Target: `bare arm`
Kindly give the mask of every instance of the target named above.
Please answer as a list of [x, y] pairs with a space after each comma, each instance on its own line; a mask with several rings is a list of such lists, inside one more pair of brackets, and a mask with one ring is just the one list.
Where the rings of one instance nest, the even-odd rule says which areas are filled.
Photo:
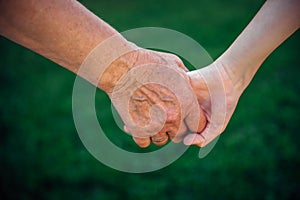
[[73, 72], [76, 73], [82, 62], [93, 48], [98, 44], [107, 38], [118, 33], [113, 28], [92, 13], [75, 0], [67, 0], [63, 1], [59, 0], [13, 0], [7, 1], [1, 0], [0, 5], [0, 34], [48, 58]]
[[238, 84], [243, 90], [250, 82], [252, 78], [265, 59], [284, 41], [300, 27], [300, 0], [267, 0], [266, 2], [254, 18], [223, 55], [215, 62], [221, 62], [234, 84]]
[[[181, 60], [174, 55], [152, 51], [140, 48], [138, 49], [124, 38], [115, 30], [101, 19], [96, 16], [75, 0], [12, 0], [8, 1], [0, 0], [0, 34], [40, 54], [86, 79], [96, 86], [108, 93], [110, 97], [112, 92], [120, 78], [132, 69], [140, 65], [154, 64], [158, 68], [165, 66], [173, 67], [176, 71], [179, 77], [184, 77], [185, 85], [189, 87], [189, 80], [184, 70], [185, 68]], [[128, 131], [133, 134], [134, 139], [137, 144], [142, 147], [146, 147], [152, 142], [157, 145], [163, 145], [170, 139], [176, 138], [177, 134], [182, 136], [188, 128], [195, 131], [203, 129], [206, 121], [204, 117], [200, 117], [200, 122], [195, 122], [193, 127], [179, 126], [186, 121], [191, 121], [192, 117], [187, 118], [190, 113], [186, 111], [184, 116], [180, 116], [178, 110], [186, 110], [190, 109], [192, 102], [191, 98], [184, 98], [186, 108], [181, 108], [179, 102], [173, 97], [172, 93], [158, 85], [151, 85], [131, 91], [125, 84], [118, 86], [128, 93], [135, 92], [137, 98], [132, 97], [130, 110], [126, 110], [124, 106], [117, 106], [122, 103], [127, 103], [123, 96], [114, 99], [113, 103], [124, 121]], [[160, 122], [161, 130], [148, 126], [150, 134], [136, 130], [142, 130], [141, 124], [147, 125], [149, 120], [149, 115], [152, 105], [159, 105], [166, 114], [165, 122]], [[110, 57], [118, 54], [114, 61], [107, 64], [101, 77], [97, 77], [97, 73], [102, 66], [96, 65], [104, 60], [108, 60], [106, 56]], [[86, 57], [92, 54], [95, 56], [91, 59], [97, 63], [87, 67], [83, 74], [79, 69]], [[92, 51], [97, 45], [105, 43], [106, 39], [113, 37], [113, 45], [110, 43], [99, 51]], [[130, 51], [123, 55], [118, 55], [119, 45]], [[129, 77], [133, 86], [136, 82], [136, 77]], [[193, 91], [186, 91], [186, 96], [193, 96]], [[162, 116], [151, 116], [158, 120]], [[141, 102], [141, 95], [143, 100], [143, 106], [140, 106]]]
[[[205, 69], [197, 70], [189, 73], [194, 90], [202, 107], [206, 113], [209, 122], [205, 130], [200, 134], [191, 134], [185, 138], [185, 144], [196, 144], [200, 146], [205, 146], [224, 131], [234, 111], [240, 96], [248, 85], [259, 68], [266, 58], [284, 41], [300, 27], [300, 0], [268, 0], [259, 11], [250, 23], [227, 50], [213, 63]], [[216, 99], [212, 102], [210, 89], [216, 91], [224, 91], [224, 98]], [[224, 104], [225, 111], [219, 109]], [[214, 118], [211, 116], [218, 116]]]

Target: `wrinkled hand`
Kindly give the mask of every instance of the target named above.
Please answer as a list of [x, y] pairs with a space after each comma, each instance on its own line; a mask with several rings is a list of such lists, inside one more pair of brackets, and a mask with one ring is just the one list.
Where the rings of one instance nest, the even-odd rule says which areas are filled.
[[169, 138], [176, 142], [181, 141], [188, 130], [195, 132], [199, 132], [203, 130], [206, 124], [206, 119], [198, 104], [190, 84], [189, 79], [186, 73], [187, 70], [181, 60], [175, 55], [143, 49], [140, 49], [133, 52], [129, 53], [114, 61], [101, 78], [100, 83], [101, 87], [105, 89], [125, 124], [124, 130], [132, 135], [135, 142], [141, 147], [146, 147], [150, 145], [151, 141], [158, 146], [166, 144]]
[[219, 62], [215, 62], [210, 65], [204, 68], [190, 72], [188, 72], [189, 78], [190, 76], [192, 86], [197, 97], [198, 101], [205, 113], [207, 120], [207, 125], [205, 129], [200, 134], [196, 133], [187, 135], [184, 139], [184, 143], [187, 145], [191, 145], [193, 144], [202, 147], [206, 145], [222, 133], [225, 129], [235, 109], [238, 102], [239, 98], [242, 93], [241, 85], [233, 81], [228, 74], [225, 66]]

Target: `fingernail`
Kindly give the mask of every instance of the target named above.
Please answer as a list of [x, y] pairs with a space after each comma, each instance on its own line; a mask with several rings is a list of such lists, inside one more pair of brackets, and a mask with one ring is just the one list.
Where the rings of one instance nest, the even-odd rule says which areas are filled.
[[191, 145], [193, 142], [193, 138], [191, 137], [185, 137], [183, 142], [184, 142], [185, 145]]

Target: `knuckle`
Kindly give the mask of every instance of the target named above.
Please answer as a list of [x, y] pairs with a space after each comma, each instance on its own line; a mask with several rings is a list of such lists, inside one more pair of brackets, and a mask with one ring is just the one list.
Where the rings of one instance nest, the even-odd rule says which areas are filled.
[[133, 138], [135, 142], [139, 147], [144, 148], [148, 147], [150, 144], [150, 140], [147, 138], [134, 138], [136, 137]]
[[169, 112], [167, 116], [166, 122], [169, 123], [173, 124], [177, 124], [180, 119], [180, 115], [178, 113], [174, 112]]
[[168, 141], [168, 135], [166, 133], [160, 132], [162, 133], [159, 133], [151, 137], [151, 140], [155, 145], [160, 146], [161, 146], [167, 143]]
[[168, 141], [168, 137], [164, 138], [163, 137], [160, 141], [156, 141], [152, 140], [153, 143], [158, 146], [161, 146], [167, 143]]

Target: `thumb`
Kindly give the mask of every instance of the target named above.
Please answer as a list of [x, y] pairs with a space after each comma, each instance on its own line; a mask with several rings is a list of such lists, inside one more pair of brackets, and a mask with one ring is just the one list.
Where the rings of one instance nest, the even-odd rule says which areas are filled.
[[190, 132], [199, 133], [203, 131], [206, 126], [207, 122], [207, 119], [203, 110], [197, 104], [198, 109], [192, 110], [186, 117], [184, 121]]
[[220, 126], [216, 126], [210, 123], [208, 123], [208, 124], [204, 131], [200, 133], [192, 133], [187, 135], [184, 139], [184, 144], [187, 145], [196, 145], [200, 147], [204, 147], [205, 146], [215, 139], [215, 138], [221, 134]]

